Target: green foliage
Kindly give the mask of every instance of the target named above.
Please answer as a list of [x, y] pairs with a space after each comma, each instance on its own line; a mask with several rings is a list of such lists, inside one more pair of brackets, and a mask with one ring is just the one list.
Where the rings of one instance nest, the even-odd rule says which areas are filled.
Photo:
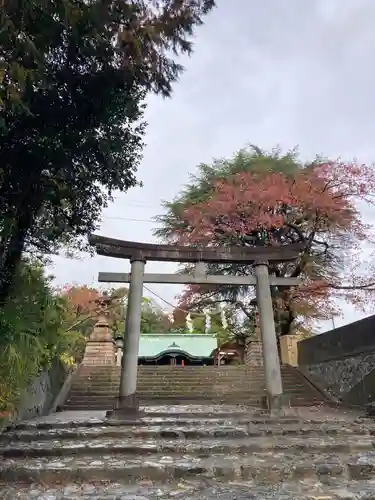
[[[225, 308], [225, 316], [226, 324], [224, 325], [221, 311], [213, 306], [210, 310], [210, 324], [209, 333], [215, 335], [218, 340], [218, 344], [221, 345], [229, 341], [233, 341], [243, 345], [246, 339], [255, 334], [255, 322], [246, 317], [243, 322], [235, 308], [230, 306]], [[200, 309], [198, 304], [194, 304], [193, 310], [198, 312], [191, 314], [191, 318], [193, 329], [191, 333], [186, 324], [186, 314], [181, 315], [181, 311], [178, 311], [180, 314], [174, 314], [178, 318], [176, 323], [171, 328], [171, 333], [186, 334], [192, 333], [195, 334], [206, 334], [206, 319], [204, 314]]]
[[51, 81], [51, 73], [71, 72], [71, 67], [84, 74], [100, 72], [111, 66], [121, 70], [146, 88], [167, 95], [171, 93], [171, 83], [176, 80], [182, 67], [170, 58], [171, 54], [191, 53], [192, 47], [190, 38], [195, 27], [202, 24], [202, 19], [215, 5], [214, 0], [184, 0], [176, 3], [165, 0], [111, 0], [104, 2], [97, 0], [58, 0], [51, 2], [36, 0], [20, 3], [13, 0], [4, 0], [1, 5], [0, 22], [0, 43], [2, 60], [1, 73], [1, 89], [2, 105], [16, 112], [30, 114], [29, 99], [30, 85], [42, 89], [47, 89]]
[[160, 307], [151, 300], [145, 297], [143, 300], [141, 318], [141, 333], [166, 333], [172, 329], [172, 325], [166, 313], [160, 309]]
[[59, 344], [60, 360], [64, 363], [73, 367], [78, 363], [82, 361], [85, 349], [87, 339], [87, 335], [82, 332], [78, 330], [74, 330], [66, 331], [62, 325], [60, 332], [59, 339]]
[[[20, 394], [40, 372], [49, 369], [53, 360], [59, 359], [69, 369], [82, 359], [87, 337], [87, 326], [83, 322], [78, 324], [68, 303], [66, 293], [56, 293], [52, 286], [52, 278], [45, 275], [44, 266], [38, 262], [24, 260], [17, 271], [11, 296], [0, 313], [0, 413], [6, 411], [13, 411], [16, 407]], [[82, 328], [71, 328], [72, 323]]]
[[[173, 326], [165, 312], [153, 301], [147, 297], [143, 297], [141, 313], [141, 333], [167, 333]], [[120, 300], [116, 301], [110, 309], [109, 316], [109, 320], [114, 336], [121, 336], [124, 334], [126, 313], [126, 300], [128, 293], [128, 288], [121, 288], [119, 289], [114, 289], [109, 292], [109, 296], [120, 298]]]
[[61, 349], [60, 340], [61, 333], [62, 311], [60, 300], [52, 292], [49, 278], [45, 277], [43, 269], [41, 265], [24, 261], [17, 272], [12, 294], [4, 309], [0, 311], [1, 330], [0, 339], [0, 411], [12, 410], [20, 393], [40, 371], [48, 368], [53, 358], [59, 355]]
[[[63, 360], [76, 363], [81, 361], [83, 357], [86, 343], [97, 320], [98, 314], [98, 305], [97, 300], [101, 295], [98, 290], [85, 286], [65, 286], [57, 295], [62, 312], [61, 319], [61, 330], [59, 338], [60, 351], [64, 353]], [[127, 287], [108, 289], [107, 294], [109, 301], [106, 315], [114, 337], [123, 336], [125, 328], [126, 304], [128, 293]], [[170, 331], [173, 326], [168, 317], [155, 302], [145, 297], [142, 302], [141, 321], [141, 333], [164, 333]]]
[[170, 56], [191, 51], [190, 35], [214, 5], [214, 0], [186, 0], [178, 2], [148, 0], [91, 0], [59, 0], [55, 1], [35, 0], [24, 2], [4, 0], [0, 14], [0, 214], [0, 306], [5, 302], [24, 250], [43, 254], [57, 251], [63, 244], [79, 248], [85, 247], [86, 236], [97, 228], [101, 213], [115, 189], [124, 192], [137, 184], [136, 171], [141, 158], [145, 125], [142, 121], [146, 93], [151, 90], [167, 97], [182, 68]]

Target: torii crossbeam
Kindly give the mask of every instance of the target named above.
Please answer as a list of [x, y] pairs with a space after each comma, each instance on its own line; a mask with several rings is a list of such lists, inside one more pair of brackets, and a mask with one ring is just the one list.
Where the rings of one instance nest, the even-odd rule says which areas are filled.
[[[119, 395], [116, 407], [109, 417], [116, 420], [138, 414], [138, 404], [136, 394], [141, 312], [141, 304], [143, 292], [143, 283], [242, 285], [256, 286], [261, 335], [262, 339], [266, 387], [269, 409], [280, 408], [284, 402], [281, 374], [270, 289], [271, 286], [296, 286], [302, 281], [296, 278], [277, 278], [269, 275], [268, 264], [296, 260], [304, 247], [301, 243], [285, 246], [252, 248], [242, 247], [196, 248], [172, 245], [160, 245], [126, 241], [98, 236], [90, 236], [89, 241], [96, 249], [98, 255], [131, 260], [131, 273], [99, 273], [99, 282], [130, 283], [128, 301]], [[191, 274], [174, 274], [144, 273], [146, 261], [156, 261], [190, 263], [195, 263], [195, 271]], [[230, 263], [247, 264], [254, 267], [254, 274], [245, 276], [211, 275], [205, 273], [205, 263]]]
[[[212, 275], [204, 273], [200, 274], [196, 273], [190, 274], [144, 273], [143, 283], [187, 285], [185, 284], [213, 285], [217, 284], [228, 285], [242, 285], [255, 286], [257, 282], [256, 276], [252, 275], [244, 276]], [[130, 283], [131, 279], [131, 273], [101, 272], [100, 271], [98, 281], [104, 283]], [[269, 285], [272, 286], [286, 287], [295, 286], [302, 282], [299, 278], [279, 277], [269, 276]]]
[[141, 258], [147, 261], [157, 261], [187, 263], [192, 262], [221, 263], [228, 262], [242, 264], [251, 264], [257, 261], [282, 262], [295, 260], [299, 255], [305, 245], [299, 243], [284, 246], [266, 247], [241, 247], [237, 246], [227, 247], [212, 247], [200, 248], [184, 246], [143, 243], [109, 238], [97, 235], [91, 235], [88, 242], [95, 247], [98, 255], [131, 260], [135, 258]]

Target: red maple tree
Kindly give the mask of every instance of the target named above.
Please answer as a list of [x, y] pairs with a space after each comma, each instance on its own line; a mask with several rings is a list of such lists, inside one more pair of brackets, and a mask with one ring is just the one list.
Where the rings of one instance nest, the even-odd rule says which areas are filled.
[[99, 291], [94, 288], [89, 287], [85, 285], [82, 286], [66, 285], [61, 290], [60, 294], [64, 301], [66, 308], [67, 331], [69, 331], [82, 326], [87, 322], [96, 318], [98, 311], [98, 300], [101, 295]]
[[[180, 216], [181, 223], [174, 230], [174, 239], [177, 244], [206, 246], [231, 245], [284, 245], [295, 242], [304, 242], [305, 248], [297, 262], [275, 265], [269, 270], [278, 276], [303, 277], [303, 285], [292, 289], [279, 289], [275, 297], [279, 312], [286, 317], [286, 330], [281, 333], [288, 333], [294, 318], [311, 310], [314, 319], [325, 319], [337, 313], [337, 306], [331, 298], [344, 297], [356, 305], [365, 306], [368, 302], [367, 294], [375, 292], [375, 270], [370, 258], [366, 263], [364, 246], [373, 242], [372, 226], [364, 222], [361, 209], [364, 204], [374, 205], [375, 179], [373, 167], [352, 162], [331, 161], [321, 163], [317, 162], [300, 169], [292, 174], [266, 171], [253, 171], [241, 172], [213, 183], [212, 190], [205, 200], [186, 206]], [[188, 287], [180, 300], [186, 306], [208, 299], [214, 300], [219, 287]], [[240, 270], [247, 275], [251, 270]]]

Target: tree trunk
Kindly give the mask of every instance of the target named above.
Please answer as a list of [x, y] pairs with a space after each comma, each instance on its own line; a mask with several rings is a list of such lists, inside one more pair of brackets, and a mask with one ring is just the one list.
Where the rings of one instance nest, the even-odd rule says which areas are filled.
[[7, 179], [3, 179], [3, 188], [1, 189], [3, 217], [5, 212], [10, 222], [10, 228], [3, 226], [4, 235], [0, 235], [1, 242], [0, 265], [0, 310], [5, 304], [11, 291], [16, 273], [22, 257], [28, 232], [32, 229], [35, 218], [41, 208], [43, 203], [42, 194], [43, 186], [40, 170], [35, 168], [30, 171], [24, 171], [16, 169], [10, 171]]
[[25, 240], [29, 229], [31, 228], [33, 220], [33, 211], [31, 207], [26, 207], [19, 215], [18, 219], [14, 224], [7, 242], [3, 242], [3, 251], [0, 257], [0, 308], [3, 308], [10, 294], [16, 273], [21, 260], [25, 244]]

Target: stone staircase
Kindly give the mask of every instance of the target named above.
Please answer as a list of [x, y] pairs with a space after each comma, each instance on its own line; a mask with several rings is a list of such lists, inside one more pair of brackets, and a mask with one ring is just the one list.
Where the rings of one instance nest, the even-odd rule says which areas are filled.
[[119, 425], [110, 424], [103, 419], [104, 412], [65, 412], [16, 425], [0, 435], [0, 498], [6, 500], [86, 500], [305, 500], [375, 500], [375, 422], [350, 412], [323, 408], [318, 412], [308, 408], [294, 410], [295, 414], [276, 419], [265, 415], [262, 411], [239, 406], [221, 405], [190, 405], [146, 407], [147, 415], [140, 420]]
[[[218, 367], [212, 366], [195, 367], [191, 366], [183, 367], [161, 366], [139, 366], [137, 392], [141, 402], [145, 404], [161, 402], [183, 403], [205, 401], [217, 403], [243, 404], [259, 408], [265, 390], [263, 367], [229, 366]], [[113, 408], [119, 387], [120, 373], [120, 368], [115, 366], [101, 365], [83, 365], [78, 372], [62, 410], [108, 410]], [[291, 406], [304, 406], [315, 405], [327, 400], [297, 369], [287, 366], [282, 366], [282, 373], [284, 391], [290, 396]]]

